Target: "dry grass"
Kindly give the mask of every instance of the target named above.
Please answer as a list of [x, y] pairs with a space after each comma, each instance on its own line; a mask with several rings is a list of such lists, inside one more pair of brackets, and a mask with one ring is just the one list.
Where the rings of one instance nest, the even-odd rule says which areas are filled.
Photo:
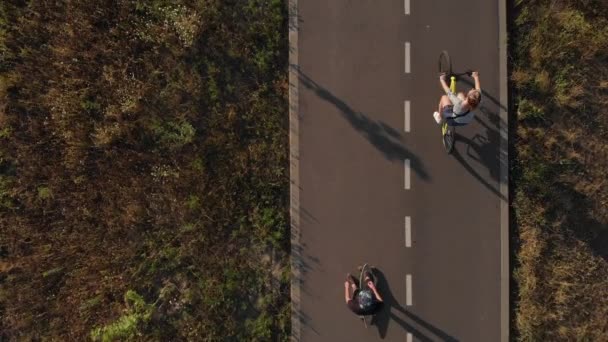
[[608, 168], [608, 113], [605, 105], [608, 101], [605, 85], [608, 78], [608, 3], [601, 1], [539, 1], [517, 2], [512, 44], [514, 95], [517, 106], [517, 122], [515, 152], [512, 174], [515, 196], [513, 207], [516, 219], [514, 223], [518, 234], [517, 267], [514, 274], [519, 292], [516, 301], [516, 334], [521, 341], [608, 341], [608, 188], [604, 171]]
[[287, 36], [286, 3], [282, 0], [212, 1], [119, 1], [106, 0], [6, 1], [0, 1], [0, 341], [50, 341], [118, 340], [199, 341], [239, 340], [248, 341], [287, 340], [290, 328], [288, 258], [289, 251], [288, 178]]

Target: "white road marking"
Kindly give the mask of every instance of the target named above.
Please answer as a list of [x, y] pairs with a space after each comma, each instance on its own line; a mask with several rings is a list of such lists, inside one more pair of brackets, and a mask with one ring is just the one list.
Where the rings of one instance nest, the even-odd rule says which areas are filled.
[[408, 342], [412, 342], [413, 341], [413, 337], [411, 333], [407, 333], [406, 341]]
[[406, 277], [406, 304], [407, 306], [411, 306], [412, 304], [412, 276], [409, 274], [407, 274]]
[[405, 44], [405, 73], [410, 73], [410, 44], [411, 43], [407, 42]]
[[410, 13], [410, 0], [404, 0], [404, 7], [405, 15], [409, 15]]
[[411, 247], [411, 218], [410, 216], [406, 216], [405, 219], [405, 247]]
[[405, 159], [404, 164], [404, 187], [407, 191], [408, 190], [410, 189], [410, 161], [409, 159]]
[[406, 132], [410, 132], [410, 105], [411, 107], [410, 101], [405, 101], [404, 104], [404, 131]]

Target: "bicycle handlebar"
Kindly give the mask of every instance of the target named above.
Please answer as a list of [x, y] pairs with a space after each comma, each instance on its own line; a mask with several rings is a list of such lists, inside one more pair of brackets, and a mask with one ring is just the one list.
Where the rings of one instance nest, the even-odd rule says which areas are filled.
[[459, 76], [466, 75], [470, 77], [472, 77], [473, 70], [467, 70], [467, 71], [460, 73], [452, 73], [448, 75], [447, 73], [439, 73], [440, 77], [442, 75], [450, 76], [454, 76], [458, 77]]

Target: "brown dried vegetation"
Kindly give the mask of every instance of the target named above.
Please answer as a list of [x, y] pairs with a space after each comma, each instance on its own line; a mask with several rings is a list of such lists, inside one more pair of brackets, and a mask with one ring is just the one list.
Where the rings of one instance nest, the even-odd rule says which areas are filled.
[[513, 184], [517, 255], [515, 274], [518, 290], [515, 313], [516, 333], [521, 341], [608, 341], [608, 185], [605, 174], [608, 167], [608, 91], [604, 86], [608, 80], [608, 3], [600, 0], [537, 0], [533, 1], [515, 1], [515, 25], [512, 31], [511, 47], [513, 94], [516, 110], [512, 180]]
[[[289, 334], [288, 222], [287, 59], [287, 21], [284, 1], [249, 0], [149, 1], [98, 0], [30, 1], [0, 1], [0, 340], [54, 339], [65, 340], [138, 338], [164, 340], [255, 340], [286, 339]], [[284, 270], [280, 276], [270, 271], [278, 266]]]

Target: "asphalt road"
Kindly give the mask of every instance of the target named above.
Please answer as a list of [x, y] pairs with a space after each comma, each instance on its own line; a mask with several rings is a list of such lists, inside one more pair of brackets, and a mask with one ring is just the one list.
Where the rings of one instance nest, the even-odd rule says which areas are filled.
[[[407, 15], [403, 0], [300, 0], [297, 8], [299, 29], [297, 46], [298, 112], [299, 232], [297, 257], [301, 266], [298, 311], [298, 339], [305, 341], [413, 340], [430, 341], [500, 341], [501, 331], [501, 265], [500, 234], [501, 204], [500, 178], [498, 1], [476, 0], [451, 1], [443, 0], [412, 1]], [[437, 58], [442, 49], [449, 51], [455, 70], [478, 69], [484, 96], [476, 121], [459, 130], [454, 155], [446, 155], [441, 142], [440, 130], [432, 117], [441, 93], [437, 77]], [[375, 265], [381, 273], [380, 289], [388, 305], [372, 327], [366, 329], [346, 307], [343, 292], [345, 274], [365, 262]], [[404, 101], [410, 101], [409, 125], [406, 129]], [[406, 216], [410, 221], [411, 241], [406, 242]], [[406, 61], [406, 41], [410, 47], [410, 59]], [[469, 85], [461, 82], [458, 89], [469, 90]], [[406, 159], [410, 165], [408, 178]]]

